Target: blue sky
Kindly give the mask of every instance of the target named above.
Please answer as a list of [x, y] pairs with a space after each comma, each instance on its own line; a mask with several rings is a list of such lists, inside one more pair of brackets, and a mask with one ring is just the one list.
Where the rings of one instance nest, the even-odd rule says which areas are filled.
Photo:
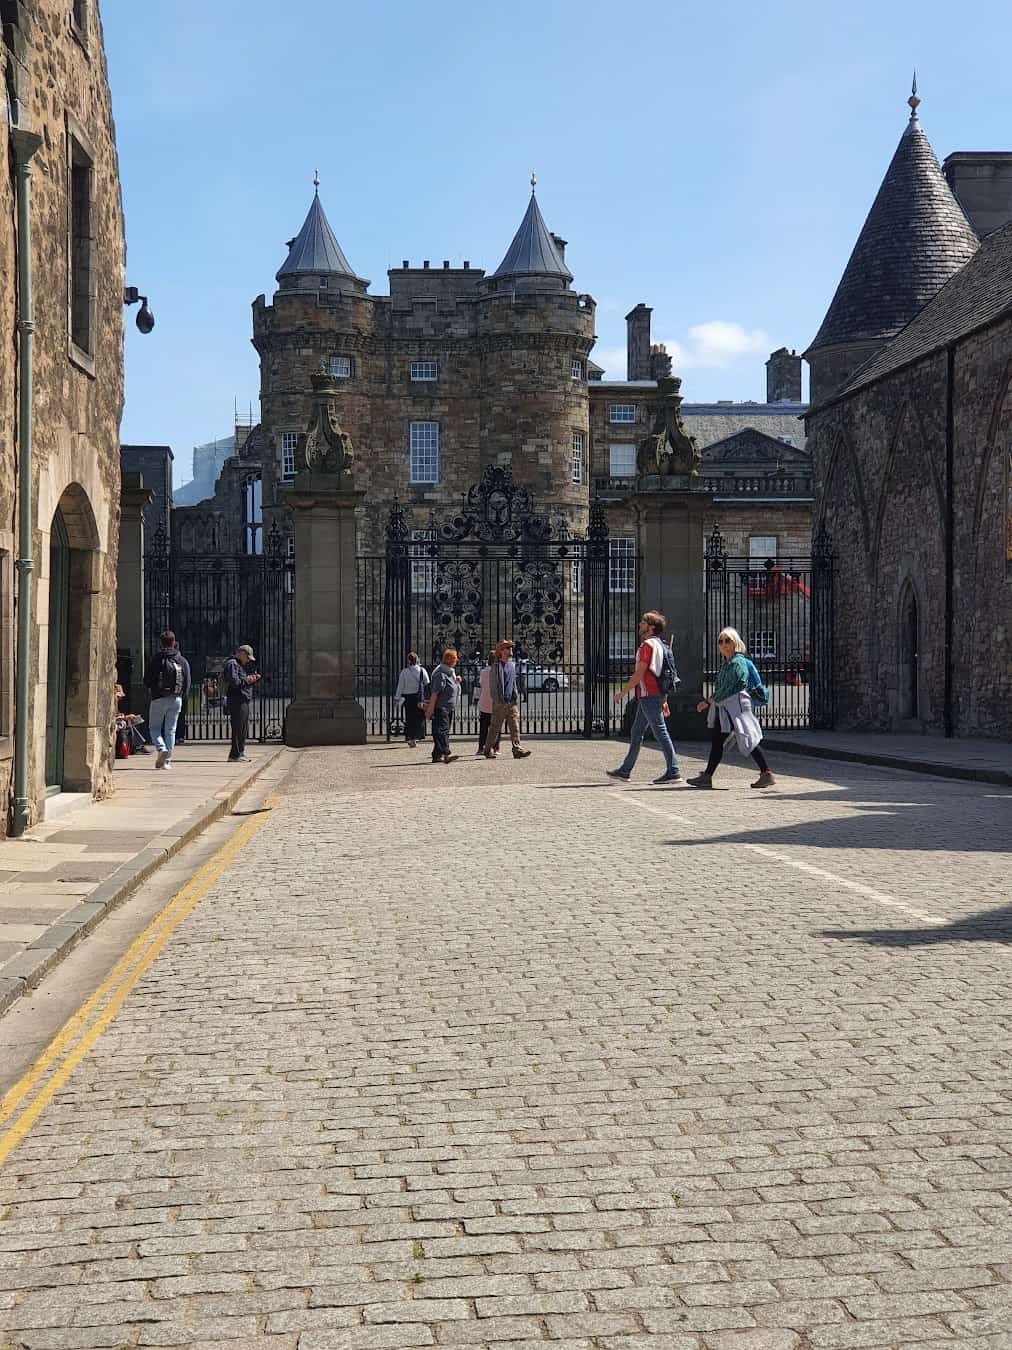
[[101, 5], [115, 112], [127, 229], [128, 281], [150, 297], [158, 325], [147, 338], [128, 325], [124, 441], [171, 444], [179, 482], [189, 479], [192, 445], [229, 433], [234, 402], [256, 411], [259, 366], [250, 342], [252, 299], [267, 292], [311, 201], [313, 169], [320, 169], [321, 199], [351, 265], [384, 294], [387, 268], [404, 258], [496, 268], [526, 208], [531, 168], [537, 170], [539, 203], [550, 227], [565, 238], [575, 287], [598, 301], [596, 360], [615, 378], [624, 375], [625, 314], [639, 300], [653, 306], [653, 340], [669, 342], [687, 400], [765, 398], [764, 359], [775, 346], [804, 347], [816, 331], [906, 121], [911, 68], [917, 65], [922, 124], [940, 159], [953, 150], [1012, 149], [1007, 57], [1012, 23], [1005, 0], [982, 0], [963, 12], [937, 0], [851, 0], [847, 7], [771, 0], [628, 6], [522, 0], [500, 6], [374, 0], [367, 6], [329, 0], [209, 0], [193, 5], [104, 0]]

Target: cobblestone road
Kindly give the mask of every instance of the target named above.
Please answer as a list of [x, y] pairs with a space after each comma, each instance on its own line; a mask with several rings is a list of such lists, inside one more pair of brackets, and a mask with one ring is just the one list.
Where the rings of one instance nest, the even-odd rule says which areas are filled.
[[271, 815], [179, 929], [0, 1173], [0, 1327], [18, 1348], [269, 1345], [291, 1350], [554, 1345], [559, 1350], [846, 1350], [850, 1347], [1012, 1347], [1012, 1077], [1009, 1066], [1012, 792], [855, 766], [791, 759], [775, 793], [749, 792], [750, 771], [726, 765], [721, 793], [649, 788], [652, 753], [628, 787], [601, 780], [616, 751], [605, 744], [536, 743], [532, 760], [433, 766], [398, 746], [303, 754]]

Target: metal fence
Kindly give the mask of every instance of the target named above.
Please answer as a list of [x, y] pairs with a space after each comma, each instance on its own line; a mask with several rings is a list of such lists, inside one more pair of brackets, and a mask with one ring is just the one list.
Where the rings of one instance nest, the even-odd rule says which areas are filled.
[[247, 739], [264, 742], [282, 739], [285, 710], [293, 696], [293, 614], [295, 577], [293, 560], [283, 555], [279, 539], [269, 539], [266, 552], [260, 555], [185, 554], [169, 550], [164, 533], [159, 529], [145, 558], [145, 627], [147, 656], [158, 650], [160, 633], [171, 628], [191, 668], [192, 686], [181, 718], [184, 738], [194, 741], [227, 741], [231, 735], [220, 679], [224, 662], [240, 643], [250, 644], [255, 654], [255, 669], [263, 678], [255, 687]]
[[414, 650], [430, 672], [447, 646], [458, 650], [462, 690], [454, 730], [459, 735], [478, 735], [478, 676], [494, 643], [505, 636], [513, 639], [518, 669], [523, 734], [556, 733], [609, 736], [620, 731], [622, 713], [613, 704], [613, 688], [627, 677], [637, 648], [638, 558], [628, 550], [613, 550], [602, 511], [593, 508], [587, 536], [578, 538], [530, 511], [528, 495], [515, 488], [506, 470], [494, 469], [472, 491], [464, 508], [452, 520], [411, 536], [398, 504], [389, 515], [385, 553], [359, 557], [357, 578], [358, 656], [356, 696], [365, 709], [369, 733], [392, 736], [402, 733], [402, 706], [393, 693], [408, 651]]
[[727, 556], [719, 529], [715, 528], [707, 543], [705, 563], [705, 615], [704, 688], [710, 693], [720, 664], [716, 640], [722, 628], [734, 627], [740, 634], [769, 691], [769, 703], [761, 717], [769, 729], [827, 728], [833, 726], [832, 633], [833, 555], [824, 530], [815, 536], [811, 555], [759, 558]]

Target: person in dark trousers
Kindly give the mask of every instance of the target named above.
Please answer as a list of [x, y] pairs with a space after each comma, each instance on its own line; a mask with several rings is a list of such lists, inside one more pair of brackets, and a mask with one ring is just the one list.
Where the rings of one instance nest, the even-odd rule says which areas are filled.
[[449, 734], [459, 695], [460, 679], [455, 670], [459, 656], [455, 649], [449, 648], [443, 652], [441, 663], [432, 672], [429, 698], [426, 708], [426, 716], [432, 720], [432, 763], [450, 764], [460, 757], [450, 753]]
[[148, 715], [149, 731], [158, 753], [155, 765], [156, 770], [170, 770], [175, 741], [177, 722], [190, 689], [191, 677], [188, 663], [179, 650], [174, 633], [170, 629], [162, 633], [160, 650], [151, 658], [145, 671], [144, 684], [152, 695]]
[[699, 789], [713, 789], [713, 777], [723, 758], [726, 740], [733, 735], [742, 754], [751, 755], [759, 770], [759, 777], [749, 786], [755, 790], [775, 786], [777, 780], [771, 771], [761, 748], [762, 730], [753, 710], [753, 699], [756, 689], [765, 694], [757, 669], [748, 658], [745, 643], [736, 629], [727, 627], [718, 636], [718, 647], [722, 660], [714, 685], [712, 696], [697, 703], [697, 711], [707, 715], [707, 725], [711, 734], [711, 749], [707, 765], [701, 773], [688, 780], [690, 786]]
[[259, 674], [246, 672], [245, 668], [255, 659], [251, 646], [245, 644], [238, 647], [235, 654], [225, 662], [223, 673], [225, 684], [226, 705], [231, 729], [231, 747], [229, 757], [229, 762], [248, 761], [248, 757], [245, 753], [245, 741], [254, 684], [261, 678]]

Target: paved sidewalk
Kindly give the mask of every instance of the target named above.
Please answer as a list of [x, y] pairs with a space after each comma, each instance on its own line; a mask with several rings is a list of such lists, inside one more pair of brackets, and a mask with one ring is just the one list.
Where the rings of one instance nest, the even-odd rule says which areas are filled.
[[[23, 1350], [166, 1347], [194, 1350], [477, 1350], [1009, 1350], [1012, 1345], [1012, 907], [1008, 903], [1008, 789], [782, 755], [775, 790], [751, 792], [754, 767], [729, 756], [712, 791], [650, 786], [660, 754], [646, 750], [630, 784], [606, 779], [620, 744], [532, 741], [533, 758], [431, 765], [425, 750], [385, 744], [301, 753], [263, 816], [121, 1000], [116, 986], [63, 1068], [50, 1059], [0, 1129], [20, 1131], [0, 1169], [0, 1341]], [[680, 747], [683, 771], [698, 769], [703, 746]]]
[[122, 902], [152, 872], [215, 818], [227, 812], [249, 783], [281, 753], [281, 746], [250, 746], [250, 764], [228, 764], [227, 747], [216, 744], [188, 744], [177, 748], [170, 773], [154, 771], [155, 754], [116, 761], [114, 796], [97, 803], [84, 798], [80, 805], [32, 828], [22, 839], [0, 841], [0, 1014], [35, 985], [116, 905]]
[[932, 735], [865, 734], [827, 731], [772, 731], [765, 737], [767, 747], [774, 751], [785, 751], [844, 761], [864, 763], [945, 777], [1012, 785], [1012, 744], [1004, 740], [946, 738]]

